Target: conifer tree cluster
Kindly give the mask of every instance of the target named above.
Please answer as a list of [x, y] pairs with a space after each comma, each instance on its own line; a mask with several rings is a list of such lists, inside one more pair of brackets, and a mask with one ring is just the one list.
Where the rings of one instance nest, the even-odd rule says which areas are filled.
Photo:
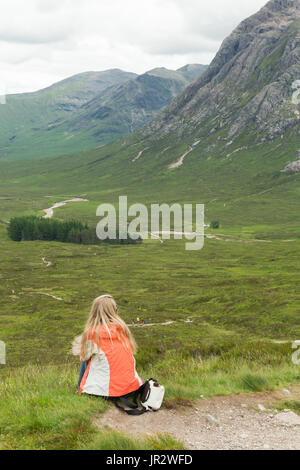
[[88, 225], [76, 220], [69, 220], [63, 221], [56, 219], [47, 219], [35, 216], [25, 216], [21, 217], [16, 217], [11, 219], [8, 228], [8, 234], [11, 240], [18, 242], [23, 241], [31, 241], [35, 240], [54, 241], [70, 243], [87, 244], [97, 244], [103, 242], [115, 244], [133, 244], [140, 243], [142, 239], [132, 240], [128, 235], [128, 238], [124, 240], [120, 240], [118, 235], [116, 240], [107, 239], [102, 241], [98, 239], [95, 228], [90, 228]]

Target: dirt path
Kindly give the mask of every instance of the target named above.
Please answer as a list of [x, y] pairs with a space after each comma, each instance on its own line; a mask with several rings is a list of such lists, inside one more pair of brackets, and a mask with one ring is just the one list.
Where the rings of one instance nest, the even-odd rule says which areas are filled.
[[229, 238], [225, 238], [224, 239], [225, 235], [221, 234], [218, 236], [210, 234], [204, 234], [205, 238], [218, 240], [219, 241], [229, 242], [244, 243], [252, 243], [256, 242], [263, 243], [271, 243], [271, 241], [270, 240], [250, 239], [239, 239]]
[[131, 160], [133, 161], [131, 162], [134, 162], [140, 158], [145, 151], [149, 149], [149, 147], [146, 148], [139, 152], [137, 156]]
[[134, 324], [128, 324], [128, 326], [133, 327], [143, 327], [160, 326], [165, 326], [170, 325], [176, 322], [174, 321], [166, 321], [168, 322], [160, 323], [152, 323], [140, 324], [142, 323]]
[[187, 151], [185, 151], [183, 155], [181, 155], [179, 159], [168, 166], [169, 169], [174, 169], [179, 167], [183, 165], [185, 157], [193, 151], [201, 141], [202, 140], [198, 140], [192, 144]]
[[168, 169], [172, 169], [180, 167], [183, 163], [184, 159], [187, 155], [193, 151], [193, 149], [191, 148], [185, 152], [177, 161], [169, 165]]
[[47, 266], [45, 267], [51, 267], [52, 266], [52, 262], [49, 261], [48, 262], [44, 256], [42, 259], [43, 263]]
[[41, 295], [49, 297], [55, 300], [62, 301], [64, 300], [61, 298], [48, 293], [38, 292], [29, 292], [29, 294], [34, 295]]
[[43, 210], [43, 212], [45, 212], [44, 218], [47, 219], [52, 218], [54, 213], [54, 209], [61, 207], [67, 204], [67, 203], [76, 202], [88, 202], [88, 200], [87, 199], [77, 198], [72, 198], [72, 199], [56, 203], [51, 207]]
[[131, 435], [142, 435], [160, 432], [166, 432], [172, 435], [184, 443], [186, 449], [213, 450], [248, 449], [252, 450], [285, 449], [300, 450], [300, 417], [290, 412], [280, 412], [273, 407], [280, 401], [300, 398], [300, 385], [289, 390], [277, 392], [241, 395], [203, 399], [196, 402], [190, 407], [182, 407], [178, 409], [163, 409], [156, 413], [147, 413], [141, 416], [128, 416], [111, 406], [106, 413], [96, 418], [93, 422], [100, 428], [106, 425], [112, 428]]
[[[245, 240], [240, 239], [226, 238], [222, 233], [218, 236], [211, 234], [205, 234], [204, 237], [210, 239], [214, 239], [219, 241], [232, 242], [245, 243], [262, 242], [269, 243], [272, 241], [266, 240], [257, 240], [259, 239]], [[74, 202], [88, 202], [88, 199], [76, 198], [72, 198], [72, 199], [56, 203], [51, 207], [43, 210], [45, 213], [44, 218], [47, 219], [52, 218], [54, 214], [54, 209], [61, 207], [69, 203]], [[179, 235], [183, 236], [196, 235], [195, 233], [190, 232], [168, 231], [169, 232], [149, 232], [153, 237], [157, 239], [162, 243], [165, 241], [160, 236], [164, 234], [171, 235]], [[138, 159], [147, 148], [142, 150], [134, 160]]]
[[[251, 239], [243, 239], [229, 238], [227, 237], [223, 234], [216, 235], [210, 234], [204, 234], [204, 237], [208, 239], [213, 239], [219, 241], [229, 242], [242, 243], [256, 243], [254, 242], [263, 243], [271, 243], [271, 241], [269, 240]], [[160, 236], [164, 234], [167, 235], [193, 236], [192, 235], [196, 236], [196, 232], [191, 232], [171, 231], [162, 231], [158, 232], [148, 232], [156, 238], [160, 240], [161, 243], [165, 242], [164, 241]], [[290, 240], [285, 240], [288, 241], [292, 241]]]

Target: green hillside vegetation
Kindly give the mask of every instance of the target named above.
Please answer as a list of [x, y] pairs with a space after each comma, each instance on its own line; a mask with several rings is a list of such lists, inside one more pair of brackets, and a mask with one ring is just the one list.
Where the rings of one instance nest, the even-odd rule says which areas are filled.
[[[1, 234], [1, 310], [0, 323], [1, 339], [7, 343], [7, 365], [0, 367], [1, 383], [0, 448], [91, 448], [97, 441], [97, 448], [150, 448], [157, 448], [157, 443], [133, 443], [127, 438], [122, 445], [119, 436], [113, 438], [108, 430], [103, 435], [91, 425], [91, 417], [105, 410], [106, 406], [100, 400], [78, 397], [74, 394], [79, 361], [70, 355], [71, 341], [82, 331], [91, 301], [99, 294], [109, 292], [117, 299], [122, 317], [130, 324], [132, 317], [143, 316], [148, 323], [175, 322], [167, 326], [139, 327], [133, 329], [139, 348], [137, 356], [137, 368], [143, 378], [155, 376], [166, 386], [166, 400], [164, 406], [173, 407], [198, 399], [201, 395], [209, 396], [283, 388], [300, 379], [299, 367], [291, 362], [291, 344], [277, 344], [272, 341], [299, 338], [298, 292], [300, 288], [297, 284], [299, 239], [289, 243], [279, 240], [268, 243], [231, 243], [207, 239], [204, 249], [195, 254], [185, 251], [183, 242], [171, 240], [162, 244], [156, 240], [145, 242], [140, 246], [84, 245], [31, 241], [16, 243], [9, 241], [2, 225]], [[61, 217], [67, 216], [64, 212], [71, 209], [63, 207]], [[51, 262], [50, 268], [45, 265], [43, 258]], [[164, 448], [174, 445], [167, 440]]]
[[[206, 221], [217, 220], [221, 223], [223, 230], [249, 237], [293, 239], [299, 237], [299, 173], [284, 174], [280, 172], [289, 161], [293, 160], [299, 145], [297, 128], [287, 132], [285, 140], [279, 138], [261, 145], [254, 144], [245, 135], [224, 151], [221, 143], [211, 146], [214, 141], [212, 137], [202, 145], [202, 142], [187, 156], [182, 166], [173, 170], [168, 169], [168, 165], [179, 158], [186, 150], [193, 138], [182, 139], [180, 143], [168, 138], [154, 142], [142, 141], [136, 144], [138, 135], [129, 137], [105, 147], [71, 156], [67, 156], [39, 162], [22, 163], [0, 164], [1, 178], [1, 196], [8, 199], [2, 199], [2, 219], [8, 221], [11, 216], [22, 215], [24, 210], [40, 210], [68, 197], [77, 195], [87, 197], [90, 202], [57, 210], [57, 216], [63, 213], [81, 217], [85, 222], [89, 219], [96, 223], [95, 211], [98, 205], [103, 202], [117, 203], [119, 195], [128, 195], [129, 203], [141, 202], [147, 204], [158, 202], [205, 203]], [[132, 161], [146, 147], [140, 159]]]

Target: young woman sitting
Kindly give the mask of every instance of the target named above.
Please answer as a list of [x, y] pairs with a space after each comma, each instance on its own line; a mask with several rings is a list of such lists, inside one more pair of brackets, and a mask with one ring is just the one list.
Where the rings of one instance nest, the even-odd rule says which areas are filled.
[[81, 338], [80, 354], [81, 360], [81, 365], [78, 384], [79, 394], [83, 393], [105, 397], [120, 397], [126, 395], [139, 389], [143, 382], [136, 371], [134, 354], [137, 348], [134, 338], [126, 324], [120, 317], [117, 312], [117, 306], [112, 296], [108, 295], [104, 295], [95, 299], [92, 305], [91, 311], [83, 334]]

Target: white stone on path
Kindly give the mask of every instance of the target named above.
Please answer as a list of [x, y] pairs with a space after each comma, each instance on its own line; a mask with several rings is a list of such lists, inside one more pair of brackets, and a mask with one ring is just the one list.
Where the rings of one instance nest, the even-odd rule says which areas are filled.
[[266, 411], [266, 409], [263, 405], [259, 404], [258, 407], [259, 410], [262, 411]]
[[216, 424], [219, 425], [219, 420], [211, 415], [207, 415], [206, 418], [208, 422], [212, 424]]

